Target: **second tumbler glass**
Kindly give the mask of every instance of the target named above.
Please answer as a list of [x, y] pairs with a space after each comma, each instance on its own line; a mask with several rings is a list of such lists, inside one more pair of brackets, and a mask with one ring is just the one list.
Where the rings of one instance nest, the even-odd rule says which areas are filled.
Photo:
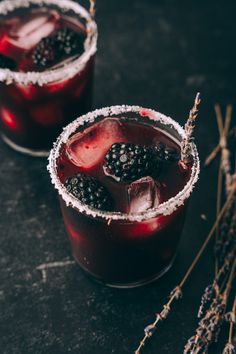
[[0, 3], [0, 120], [2, 136], [5, 142], [18, 151], [37, 156], [45, 156], [56, 137], [65, 125], [79, 115], [91, 109], [93, 71], [97, 40], [97, 26], [88, 11], [72, 0], [41, 0], [39, 4], [38, 0], [6, 0]]

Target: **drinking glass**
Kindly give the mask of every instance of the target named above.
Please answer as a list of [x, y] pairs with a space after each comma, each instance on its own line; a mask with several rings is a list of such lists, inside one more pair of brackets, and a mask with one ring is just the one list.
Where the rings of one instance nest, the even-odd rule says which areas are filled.
[[[66, 60], [43, 71], [24, 72], [17, 68], [13, 70], [0, 68], [0, 127], [3, 140], [14, 149], [23, 153], [35, 156], [47, 156], [52, 144], [64, 126], [80, 115], [91, 109], [93, 73], [97, 41], [97, 27], [95, 22], [88, 11], [77, 3], [71, 0], [5, 0], [0, 3], [0, 55], [11, 55], [17, 57], [20, 45], [28, 47], [19, 37], [27, 30], [26, 26], [21, 27], [21, 32], [12, 34], [4, 25], [6, 19], [13, 17], [15, 22], [24, 14], [24, 21], [28, 21], [25, 14], [30, 14], [37, 9], [43, 9], [52, 11], [58, 16], [79, 20], [85, 31], [84, 52], [80, 55], [76, 55], [70, 60]], [[42, 28], [34, 28], [36, 36], [40, 35]]]
[[[135, 106], [127, 106], [123, 105], [99, 109], [80, 117], [66, 127], [59, 137], [50, 153], [48, 169], [50, 173], [52, 182], [58, 193], [65, 227], [70, 239], [73, 254], [75, 259], [84, 270], [98, 280], [110, 286], [125, 288], [139, 286], [151, 282], [163, 275], [172, 265], [176, 255], [181, 233], [183, 228], [188, 201], [199, 175], [199, 160], [196, 145], [191, 141], [192, 161], [188, 177], [184, 182], [182, 188], [172, 197], [153, 208], [140, 212], [126, 213], [114, 211], [101, 211], [84, 204], [69, 193], [63, 182], [65, 170], [69, 168], [72, 175], [79, 168], [73, 165], [73, 160], [68, 163], [65, 151], [68, 142], [74, 134], [80, 133], [96, 124], [105, 120], [109, 117], [121, 120], [132, 118], [136, 124], [143, 124], [155, 127], [157, 134], [162, 135], [176, 144], [180, 148], [181, 141], [186, 136], [183, 128], [174, 120], [153, 110]], [[109, 141], [112, 131], [108, 129], [106, 133], [106, 138], [101, 139], [100, 143], [106, 145]], [[136, 140], [143, 139], [142, 129], [140, 129], [140, 136], [135, 136]], [[173, 184], [177, 183], [175, 175], [170, 176]], [[78, 144], [77, 150], [78, 154], [80, 147]], [[95, 136], [91, 130], [91, 137]], [[85, 141], [89, 146], [89, 140]], [[95, 155], [97, 150], [93, 150]]]

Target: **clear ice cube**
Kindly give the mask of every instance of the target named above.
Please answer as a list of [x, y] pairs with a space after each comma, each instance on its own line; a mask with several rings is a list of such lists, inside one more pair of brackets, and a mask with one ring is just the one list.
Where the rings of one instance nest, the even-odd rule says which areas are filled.
[[34, 47], [39, 43], [41, 39], [48, 36], [55, 31], [58, 23], [58, 17], [57, 13], [53, 11], [53, 12], [44, 13], [38, 14], [33, 14], [23, 21], [20, 21], [13, 26], [9, 33], [7, 37], [8, 45], [14, 48], [24, 50], [30, 50]]
[[147, 211], [158, 206], [160, 203], [160, 195], [158, 186], [154, 179], [148, 176], [140, 179], [131, 183], [128, 188], [128, 213], [137, 213]]
[[77, 166], [85, 170], [90, 169], [99, 164], [104, 158], [106, 153], [114, 142], [125, 142], [128, 140], [125, 136], [122, 123], [117, 120], [109, 118], [106, 118], [100, 122], [95, 124], [81, 132], [74, 134], [67, 144], [67, 154], [71, 161]]

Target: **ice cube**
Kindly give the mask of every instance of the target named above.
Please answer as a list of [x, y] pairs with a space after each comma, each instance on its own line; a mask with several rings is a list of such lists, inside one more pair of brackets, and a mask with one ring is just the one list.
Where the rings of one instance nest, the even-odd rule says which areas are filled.
[[33, 14], [27, 18], [25, 18], [20, 21], [15, 23], [9, 31], [2, 39], [0, 45], [1, 48], [4, 49], [5, 54], [16, 57], [16, 56], [21, 55], [26, 51], [28, 51], [32, 49], [39, 43], [41, 39], [48, 36], [55, 31], [58, 25], [58, 15], [56, 11], [47, 12], [37, 13]]
[[160, 203], [160, 195], [158, 186], [154, 179], [148, 176], [140, 179], [130, 184], [127, 191], [128, 193], [128, 208], [127, 213], [137, 213], [147, 211], [153, 208], [158, 206]]
[[44, 25], [49, 22], [52, 18], [52, 14], [48, 13], [41, 13], [43, 14], [31, 15], [28, 20], [29, 21], [21, 21], [13, 27], [9, 34], [13, 38], [17, 39], [22, 38], [24, 38], [39, 30], [39, 29], [43, 31], [44, 31]]
[[124, 133], [122, 123], [115, 119], [107, 118], [102, 121], [93, 125], [82, 132], [76, 134], [68, 141], [67, 146], [67, 154], [71, 161], [77, 166], [78, 166], [84, 170], [88, 170], [94, 167], [100, 163], [104, 158], [106, 153], [114, 142], [126, 142], [127, 140]]

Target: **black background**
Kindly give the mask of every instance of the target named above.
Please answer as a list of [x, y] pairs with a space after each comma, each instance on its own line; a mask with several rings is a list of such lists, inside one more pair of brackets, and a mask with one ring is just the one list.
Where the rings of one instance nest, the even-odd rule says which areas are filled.
[[[44, 159], [35, 159], [16, 153], [0, 142], [0, 184], [1, 188], [0, 223], [0, 354], [92, 354], [115, 354], [132, 353], [143, 335], [143, 329], [160, 309], [170, 291], [179, 281], [205, 238], [214, 218], [217, 171], [217, 161], [208, 169], [202, 168], [200, 180], [191, 201], [177, 259], [169, 273], [154, 284], [141, 288], [130, 290], [109, 289], [92, 281], [74, 264], [60, 268], [50, 269], [47, 273], [47, 282], [43, 284], [41, 274], [36, 268], [43, 263], [72, 260], [69, 244], [63, 225], [56, 194], [51, 186]], [[125, 103], [147, 106], [165, 113], [183, 124], [198, 90], [202, 95], [202, 104], [196, 131], [196, 139], [202, 161], [216, 143], [218, 136], [213, 108], [214, 103], [219, 102], [224, 109], [227, 103], [235, 104], [236, 64], [236, 38], [235, 1], [225, 1], [129, 0], [125, 1], [99, 0], [97, 6], [97, 20], [99, 27], [99, 42], [95, 76], [94, 107]], [[175, 305], [168, 319], [159, 329], [157, 334], [148, 344], [143, 353], [180, 354], [188, 338], [192, 335], [197, 323], [196, 315], [201, 293], [213, 276], [213, 253], [210, 245], [185, 287], [183, 299]], [[210, 353], [220, 354], [224, 340], [218, 346], [211, 349]], [[201, 218], [201, 214], [208, 216], [206, 222]], [[236, 111], [233, 118], [236, 123]]]

